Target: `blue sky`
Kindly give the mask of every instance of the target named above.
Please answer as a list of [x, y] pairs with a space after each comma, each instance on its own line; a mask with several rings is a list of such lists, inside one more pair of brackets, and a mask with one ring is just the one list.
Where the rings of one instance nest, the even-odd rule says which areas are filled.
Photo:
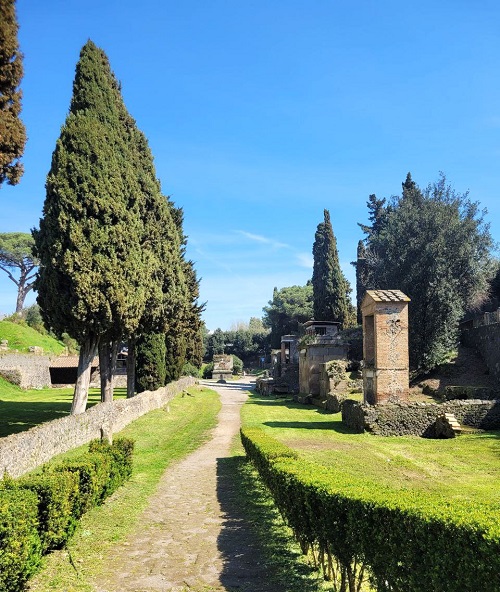
[[[188, 252], [201, 276], [201, 299], [208, 301], [204, 317], [210, 330], [261, 315], [274, 288], [305, 283], [311, 276], [313, 234], [325, 208], [329, 208], [342, 266], [352, 284], [357, 241], [362, 237], [356, 222], [367, 222], [366, 200], [371, 192], [382, 198], [399, 192], [407, 171], [423, 187], [444, 171], [453, 186], [488, 208], [493, 237], [500, 238], [500, 4], [495, 0], [384, 1], [288, 0], [144, 0], [140, 3], [127, 0], [18, 0], [19, 39], [25, 56], [23, 116], [29, 138], [24, 157], [25, 174], [19, 186], [0, 188], [0, 232], [28, 231], [39, 223], [44, 199], [44, 185], [56, 139], [68, 111], [75, 67], [81, 48], [88, 38], [104, 49], [120, 82], [127, 108], [148, 137], [164, 192], [185, 209], [185, 229], [190, 238]], [[15, 285], [0, 273], [0, 314], [14, 311]]]

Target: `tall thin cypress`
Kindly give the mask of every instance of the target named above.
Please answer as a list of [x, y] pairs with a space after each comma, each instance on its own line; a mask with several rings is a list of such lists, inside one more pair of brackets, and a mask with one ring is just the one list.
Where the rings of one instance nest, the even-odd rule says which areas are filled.
[[82, 49], [76, 71], [70, 110], [56, 145], [46, 185], [47, 192], [39, 231], [34, 231], [36, 250], [40, 260], [40, 273], [37, 281], [38, 299], [45, 322], [58, 333], [67, 332], [80, 343], [80, 361], [72, 409], [72, 414], [85, 411], [91, 362], [101, 341], [111, 342], [123, 334], [130, 334], [136, 330], [145, 309], [148, 285], [144, 280], [148, 273], [141, 242], [144, 233], [140, 210], [141, 191], [132, 165], [133, 159], [128, 134], [129, 118], [121, 96], [119, 84], [111, 71], [107, 56], [89, 40]]
[[19, 160], [23, 154], [26, 141], [26, 128], [20, 118], [22, 92], [19, 87], [23, 76], [23, 69], [22, 54], [19, 49], [18, 36], [18, 26], [15, 8], [15, 0], [1, 0], [0, 5], [0, 186], [5, 182], [11, 185], [17, 185], [23, 173], [23, 167]]
[[318, 225], [313, 246], [313, 256], [314, 260], [312, 281], [313, 291], [313, 306], [314, 316], [316, 320], [341, 322], [342, 329], [353, 325], [353, 308], [349, 299], [350, 287], [340, 267], [336, 242], [331, 223], [329, 211], [324, 209], [324, 221]]

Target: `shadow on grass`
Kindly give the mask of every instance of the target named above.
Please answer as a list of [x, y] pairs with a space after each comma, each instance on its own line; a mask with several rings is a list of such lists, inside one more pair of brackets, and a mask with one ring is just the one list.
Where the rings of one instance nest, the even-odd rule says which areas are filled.
[[[54, 393], [50, 396], [58, 399], [53, 401], [47, 400], [47, 394], [41, 394], [45, 400], [23, 399], [23, 395], [21, 391], [18, 400], [0, 399], [0, 438], [26, 431], [40, 424], [64, 417], [70, 413], [73, 397], [73, 393], [64, 393], [54, 389]], [[97, 389], [93, 389], [89, 394], [87, 409], [100, 402], [100, 395]], [[117, 388], [114, 392], [114, 398], [123, 398], [126, 394], [126, 389]]]
[[341, 421], [321, 422], [308, 422], [290, 421], [288, 422], [284, 421], [270, 421], [262, 423], [265, 425], [273, 428], [298, 429], [306, 429], [310, 430], [312, 429], [333, 430], [339, 433], [346, 434], [355, 434], [355, 431], [345, 426]]
[[251, 464], [242, 455], [228, 458], [220, 458], [217, 462], [217, 494], [224, 517], [224, 523], [218, 539], [218, 547], [223, 559], [223, 569], [220, 579], [221, 584], [229, 591], [252, 592], [317, 592], [322, 589], [317, 579], [317, 573], [304, 563], [296, 545], [292, 540], [290, 531], [284, 525], [270, 495], [260, 481]]

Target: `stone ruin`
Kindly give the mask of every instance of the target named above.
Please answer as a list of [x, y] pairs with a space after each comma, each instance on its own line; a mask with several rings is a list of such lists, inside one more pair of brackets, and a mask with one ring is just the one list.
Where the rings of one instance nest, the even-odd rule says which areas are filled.
[[225, 383], [231, 378], [233, 371], [233, 359], [231, 355], [223, 354], [213, 355], [213, 363], [212, 378], [217, 380], [217, 382], [221, 383]]
[[395, 402], [407, 401], [409, 392], [408, 314], [408, 304], [411, 299], [399, 290], [367, 290], [362, 302], [363, 330], [363, 356], [364, 360], [363, 375], [364, 403], [372, 405]]

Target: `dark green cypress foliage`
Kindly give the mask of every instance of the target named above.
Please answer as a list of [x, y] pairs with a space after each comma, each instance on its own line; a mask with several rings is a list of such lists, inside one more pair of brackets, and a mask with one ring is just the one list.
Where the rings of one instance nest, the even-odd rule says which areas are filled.
[[357, 259], [355, 264], [356, 272], [356, 289], [357, 311], [357, 321], [358, 325], [362, 325], [362, 320], [361, 305], [366, 291], [369, 287], [369, 278], [367, 260], [367, 251], [364, 243], [361, 239], [358, 243], [357, 252]]
[[152, 333], [139, 337], [136, 347], [136, 389], [138, 393], [148, 390], [155, 390], [165, 385], [166, 371], [166, 365], [165, 361], [166, 351], [164, 334]]
[[312, 281], [313, 291], [313, 303], [314, 319], [319, 320], [340, 322], [343, 329], [353, 325], [354, 310], [349, 298], [350, 286], [340, 268], [337, 247], [330, 219], [329, 211], [324, 209], [324, 221], [318, 225], [313, 246], [313, 255], [314, 261]]
[[170, 329], [165, 336], [165, 345], [166, 349], [165, 362], [166, 372], [165, 385], [180, 378], [184, 364], [186, 363], [186, 339], [183, 333], [181, 324], [178, 325]]
[[[46, 185], [47, 192], [39, 231], [34, 232], [37, 253], [41, 263], [39, 277], [37, 281], [38, 299], [45, 322], [58, 333], [67, 332], [81, 344], [79, 377], [88, 374], [89, 365], [101, 338], [111, 339], [136, 331], [146, 304], [148, 270], [141, 242], [145, 236], [140, 208], [141, 194], [133, 164], [128, 125], [129, 117], [123, 102], [118, 83], [112, 72], [105, 53], [89, 40], [82, 49], [77, 67], [70, 110], [56, 145]], [[73, 413], [79, 413], [85, 409], [88, 382], [86, 377], [76, 383]]]
[[487, 280], [490, 268], [490, 253], [492, 241], [488, 226], [484, 221], [484, 213], [479, 210], [478, 204], [470, 201], [468, 195], [457, 194], [447, 183], [444, 175], [424, 190], [419, 189], [409, 173], [402, 187], [402, 196], [393, 198], [383, 232], [370, 236], [368, 246], [374, 255], [374, 275], [379, 289], [400, 289], [412, 299], [409, 308], [409, 322], [410, 364], [417, 371], [426, 372], [443, 362], [457, 345], [459, 322], [470, 305], [479, 301], [487, 292]]
[[18, 37], [18, 27], [14, 0], [1, 0], [0, 5], [0, 187], [6, 180], [9, 185], [17, 185], [23, 173], [23, 167], [19, 160], [23, 154], [26, 141], [26, 132], [25, 127], [20, 118], [22, 92], [19, 87], [23, 74], [22, 54], [19, 50]]

